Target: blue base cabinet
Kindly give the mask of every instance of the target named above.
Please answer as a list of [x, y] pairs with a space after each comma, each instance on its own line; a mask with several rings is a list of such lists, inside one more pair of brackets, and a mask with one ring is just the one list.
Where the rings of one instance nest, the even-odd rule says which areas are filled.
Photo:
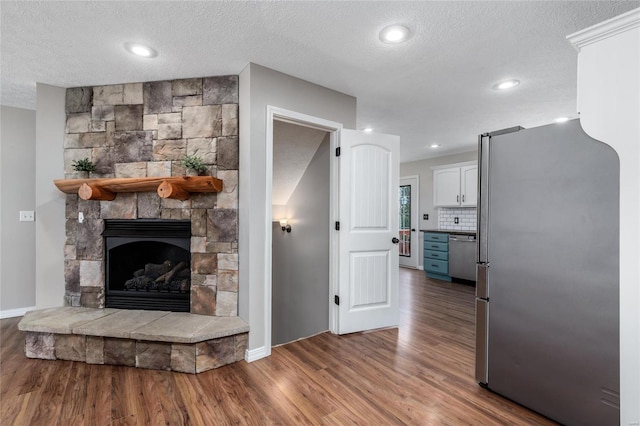
[[448, 253], [449, 236], [448, 234], [440, 233], [424, 232], [424, 251], [423, 266], [427, 277], [451, 282], [451, 278], [448, 274]]

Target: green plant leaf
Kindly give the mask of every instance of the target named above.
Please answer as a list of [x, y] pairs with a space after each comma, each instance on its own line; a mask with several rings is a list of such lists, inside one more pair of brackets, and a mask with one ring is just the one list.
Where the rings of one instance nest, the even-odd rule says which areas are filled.
[[73, 161], [72, 163], [72, 167], [75, 171], [82, 172], [80, 171], [92, 172], [96, 171], [96, 168], [92, 161], [88, 158], [84, 158], [82, 159]]

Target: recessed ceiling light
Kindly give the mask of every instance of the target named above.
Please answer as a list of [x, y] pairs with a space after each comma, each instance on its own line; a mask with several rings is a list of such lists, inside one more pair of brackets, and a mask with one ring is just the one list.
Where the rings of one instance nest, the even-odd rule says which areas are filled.
[[373, 132], [374, 129], [370, 127], [366, 127], [368, 128], [364, 128], [363, 131], [369, 133]]
[[157, 52], [153, 49], [147, 46], [141, 44], [128, 42], [124, 46], [127, 51], [139, 57], [152, 58], [157, 56]]
[[405, 26], [396, 24], [386, 27], [381, 31], [379, 36], [381, 41], [391, 44], [396, 44], [401, 43], [405, 41], [409, 38], [410, 33], [409, 29]]
[[494, 85], [493, 88], [495, 90], [504, 90], [512, 88], [520, 84], [519, 80], [507, 80], [502, 82], [501, 82]]
[[430, 148], [436, 149], [434, 148], [437, 148], [441, 146], [438, 144], [434, 144], [436, 143], [432, 144], [431, 143]]
[[558, 123], [562, 123], [568, 121], [569, 119], [569, 117], [559, 117], [554, 120], [554, 121]]

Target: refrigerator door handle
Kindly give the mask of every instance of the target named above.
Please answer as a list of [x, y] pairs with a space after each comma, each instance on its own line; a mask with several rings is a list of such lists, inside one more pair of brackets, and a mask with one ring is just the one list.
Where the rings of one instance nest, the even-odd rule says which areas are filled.
[[478, 136], [478, 199], [477, 203], [478, 217], [478, 232], [477, 245], [478, 243], [477, 254], [479, 263], [488, 263], [488, 244], [489, 194], [489, 170], [490, 142], [491, 137], [487, 134]]

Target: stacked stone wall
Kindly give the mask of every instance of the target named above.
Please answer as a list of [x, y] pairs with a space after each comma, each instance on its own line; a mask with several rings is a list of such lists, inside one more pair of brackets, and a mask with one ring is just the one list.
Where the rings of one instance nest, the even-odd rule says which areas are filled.
[[[182, 176], [185, 171], [181, 163], [184, 155], [199, 155], [207, 166], [207, 174], [223, 180], [223, 191], [217, 194], [194, 194], [186, 201], [160, 198], [155, 192], [119, 193], [114, 201], [85, 201], [74, 195], [68, 195], [66, 200], [65, 305], [104, 308], [105, 266], [102, 233], [105, 219], [134, 219], [149, 218], [190, 220], [192, 229], [191, 246], [191, 313], [218, 316], [236, 316], [238, 288], [238, 76], [220, 76], [166, 81], [73, 88], [68, 89], [66, 95], [66, 128], [64, 146], [64, 178], [77, 178], [71, 163], [82, 158], [90, 158], [98, 169], [90, 177], [143, 177]], [[84, 221], [79, 223], [78, 213], [83, 212]]]
[[178, 343], [135, 340], [131, 339], [81, 335], [32, 332], [26, 332], [25, 354], [29, 358], [56, 360], [66, 360], [96, 364], [116, 365], [159, 370], [165, 370], [195, 374], [243, 360], [248, 340], [248, 332], [195, 343]]

